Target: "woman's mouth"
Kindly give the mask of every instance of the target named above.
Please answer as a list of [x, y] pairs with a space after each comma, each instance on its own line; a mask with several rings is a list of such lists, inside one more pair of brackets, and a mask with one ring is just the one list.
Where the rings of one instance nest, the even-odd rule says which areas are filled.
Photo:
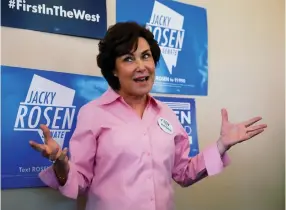
[[133, 79], [135, 82], [141, 82], [148, 81], [149, 77], [150, 76], [146, 76], [142, 77], [138, 77]]

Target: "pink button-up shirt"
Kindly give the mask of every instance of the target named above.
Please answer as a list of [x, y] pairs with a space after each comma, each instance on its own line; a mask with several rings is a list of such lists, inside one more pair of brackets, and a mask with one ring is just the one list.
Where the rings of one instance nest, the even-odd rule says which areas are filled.
[[[175, 210], [173, 198], [172, 179], [182, 186], [186, 187], [205, 177], [219, 173], [230, 162], [226, 154], [220, 156], [216, 143], [211, 145], [195, 157], [189, 159], [189, 141], [188, 136], [173, 112], [167, 105], [151, 97], [145, 111], [142, 120], [124, 100], [110, 88], [101, 97], [83, 106], [79, 111], [76, 128], [70, 142], [69, 148], [71, 156], [69, 161], [70, 167], [67, 181], [64, 186], [59, 186], [52, 167], [40, 173], [41, 180], [49, 186], [60, 191], [65, 196], [76, 199], [79, 193], [86, 193], [88, 197], [86, 210]], [[158, 121], [159, 117], [167, 120], [172, 127], [173, 132], [166, 132], [160, 127]]]

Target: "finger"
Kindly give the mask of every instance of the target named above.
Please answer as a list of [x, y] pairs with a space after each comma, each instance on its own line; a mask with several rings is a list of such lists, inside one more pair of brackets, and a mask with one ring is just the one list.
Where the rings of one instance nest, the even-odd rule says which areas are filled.
[[37, 151], [42, 152], [45, 150], [45, 146], [41, 144], [39, 144], [33, 141], [29, 141], [30, 146]]
[[63, 150], [63, 154], [66, 155], [67, 155], [68, 151], [68, 148], [64, 148]]
[[42, 156], [49, 159], [50, 153], [47, 152], [47, 150], [45, 150], [42, 152]]
[[69, 148], [64, 148], [64, 149], [61, 153], [59, 157], [59, 160], [64, 160], [67, 155], [68, 149]]
[[223, 108], [221, 111], [222, 119], [222, 123], [224, 123], [228, 122], [228, 115], [227, 110]]
[[43, 132], [45, 143], [46, 145], [48, 141], [50, 138], [51, 140], [51, 136], [49, 128], [45, 125], [43, 124], [41, 124], [40, 127]]
[[49, 158], [51, 161], [56, 160], [58, 152], [59, 152], [59, 148], [56, 148], [49, 156]]
[[265, 130], [263, 129], [259, 129], [248, 133], [248, 137], [251, 138], [252, 138], [257, 135], [263, 132]]
[[244, 122], [243, 124], [247, 127], [248, 127], [261, 120], [263, 118], [259, 117], [255, 117], [251, 119]]
[[247, 132], [257, 131], [256, 130], [267, 128], [266, 127], [268, 126], [265, 124], [260, 124], [262, 125], [251, 126], [247, 128]]

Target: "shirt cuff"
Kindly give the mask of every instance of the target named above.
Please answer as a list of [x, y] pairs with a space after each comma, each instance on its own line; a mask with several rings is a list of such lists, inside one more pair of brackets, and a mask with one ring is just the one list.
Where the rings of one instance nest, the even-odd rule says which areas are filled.
[[59, 185], [58, 181], [52, 166], [49, 167], [39, 173], [39, 177], [44, 184], [54, 189], [58, 189]]
[[77, 172], [75, 169], [74, 165], [70, 162], [69, 163], [69, 171], [67, 180], [64, 186], [59, 186], [59, 191], [65, 196], [73, 199], [77, 199], [78, 195], [79, 187], [78, 181]]
[[78, 193], [78, 186], [77, 175], [75, 171], [74, 172], [74, 167], [72, 163], [70, 161], [69, 164], [70, 169], [68, 175], [67, 181], [66, 181], [65, 185], [61, 186], [58, 182], [58, 180], [52, 166], [51, 166], [39, 173], [39, 178], [48, 186], [54, 189], [58, 190], [65, 196], [73, 199], [77, 199]]
[[230, 159], [226, 151], [222, 156], [219, 152], [217, 145], [217, 143], [214, 143], [205, 150], [204, 149], [203, 155], [207, 172], [209, 176], [215, 175], [218, 174], [223, 171], [224, 168], [230, 164]]

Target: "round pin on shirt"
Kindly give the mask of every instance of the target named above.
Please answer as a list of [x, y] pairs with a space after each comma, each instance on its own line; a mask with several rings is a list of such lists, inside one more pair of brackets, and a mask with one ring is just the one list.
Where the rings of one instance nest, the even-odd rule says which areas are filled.
[[158, 120], [158, 124], [163, 131], [169, 134], [172, 134], [173, 132], [173, 127], [166, 119], [160, 118]]

